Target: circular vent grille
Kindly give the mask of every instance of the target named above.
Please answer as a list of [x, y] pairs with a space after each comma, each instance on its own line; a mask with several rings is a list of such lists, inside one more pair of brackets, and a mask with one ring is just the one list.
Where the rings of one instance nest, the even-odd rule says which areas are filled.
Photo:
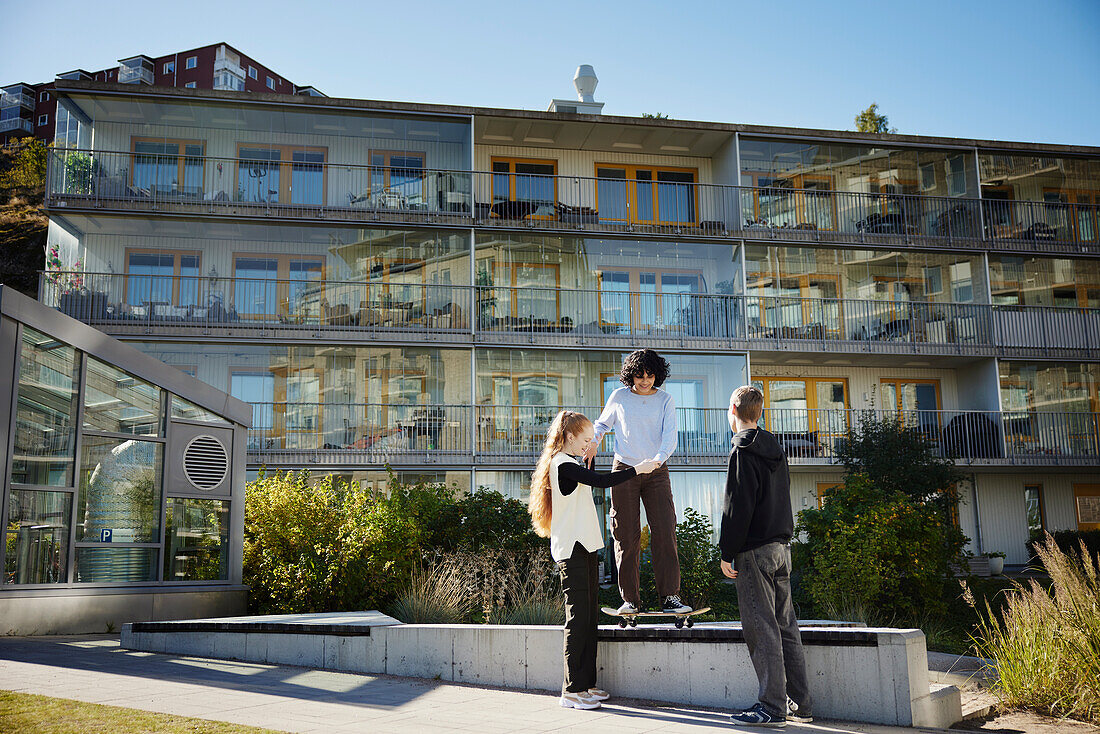
[[192, 439], [185, 448], [183, 458], [184, 472], [189, 482], [198, 490], [212, 490], [224, 481], [229, 467], [228, 454], [221, 442], [211, 435], [200, 435]]

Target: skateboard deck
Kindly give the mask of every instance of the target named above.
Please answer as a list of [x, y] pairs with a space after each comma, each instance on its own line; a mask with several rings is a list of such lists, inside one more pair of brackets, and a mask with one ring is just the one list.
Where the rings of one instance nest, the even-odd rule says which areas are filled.
[[617, 609], [606, 607], [601, 607], [601, 611], [610, 616], [618, 618], [618, 624], [621, 629], [628, 626], [637, 627], [638, 617], [675, 617], [674, 624], [676, 628], [686, 627], [691, 628], [694, 624], [692, 617], [710, 611], [710, 606], [682, 613], [658, 611], [644, 611], [626, 614], [620, 614]]

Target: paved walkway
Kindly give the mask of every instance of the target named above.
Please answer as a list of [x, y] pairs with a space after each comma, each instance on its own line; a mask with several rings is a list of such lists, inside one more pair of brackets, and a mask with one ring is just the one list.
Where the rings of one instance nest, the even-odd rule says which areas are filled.
[[[575, 732], [619, 734], [652, 733], [701, 734], [732, 729], [725, 712], [654, 706], [635, 701], [609, 702], [599, 711], [578, 711], [559, 707], [558, 696], [451, 684], [419, 679], [337, 673], [286, 666], [265, 665], [130, 651], [120, 648], [117, 636], [83, 636], [77, 637], [0, 638], [0, 689], [10, 690], [296, 732], [368, 732], [375, 734], [427, 732]], [[917, 730], [883, 726], [819, 722], [807, 725], [788, 725], [787, 731], [882, 734]]]

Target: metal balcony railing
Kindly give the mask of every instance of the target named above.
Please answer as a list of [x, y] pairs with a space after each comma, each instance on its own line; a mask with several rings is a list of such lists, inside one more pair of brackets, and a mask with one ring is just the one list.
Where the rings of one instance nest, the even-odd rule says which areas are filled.
[[18, 118], [13, 118], [5, 120], [0, 120], [0, 132], [6, 132], [16, 130], [22, 130], [29, 133], [33, 133], [34, 129], [34, 122], [28, 119]]
[[306, 330], [365, 337], [381, 332], [406, 335], [459, 334], [487, 343], [626, 346], [642, 343], [668, 347], [961, 354], [1097, 358], [1100, 354], [1100, 309], [925, 302], [641, 292], [581, 289], [446, 285], [408, 283], [320, 280], [318, 271], [303, 273], [303, 279], [274, 279], [187, 275], [54, 272], [40, 274], [40, 300], [65, 314], [117, 334], [131, 333], [135, 327], [167, 333], [195, 327], [205, 332], [222, 327], [237, 335], [248, 329]]
[[[356, 460], [374, 463], [433, 460], [531, 465], [541, 450], [549, 425], [561, 408], [550, 406], [428, 404], [331, 404], [312, 402], [253, 402], [253, 426], [249, 432], [248, 449], [254, 460], [322, 453], [337, 457], [353, 452]], [[761, 425], [774, 433], [793, 464], [833, 464], [849, 432], [865, 418], [896, 418], [925, 436], [936, 455], [966, 464], [1017, 465], [1079, 465], [1100, 462], [1100, 414], [942, 410], [765, 409]], [[678, 446], [671, 463], [722, 464], [729, 453], [732, 439], [725, 408], [677, 408]], [[568, 406], [595, 419], [602, 406]], [[601, 452], [614, 452], [614, 436], [610, 433], [601, 444]]]
[[1100, 205], [1071, 203], [987, 200], [902, 194], [874, 194], [823, 190], [556, 176], [333, 163], [316, 153], [275, 160], [188, 155], [186, 150], [165, 154], [61, 149], [50, 152], [48, 193], [51, 205], [86, 205], [124, 209], [405, 223], [430, 220], [454, 225], [715, 238], [739, 238], [910, 244], [917, 242], [973, 247], [992, 244], [1005, 249], [1030, 249], [1038, 244], [1057, 251], [1094, 251], [1100, 248]]
[[84, 273], [77, 276], [42, 273], [41, 301], [85, 323], [105, 326], [108, 331], [130, 325], [152, 326], [165, 331], [186, 327], [248, 329], [323, 329], [327, 332], [372, 332], [380, 330], [418, 334], [429, 332], [469, 332], [471, 289], [463, 286], [368, 282], [346, 282], [312, 279], [223, 278], [216, 276], [176, 276], [149, 274]]

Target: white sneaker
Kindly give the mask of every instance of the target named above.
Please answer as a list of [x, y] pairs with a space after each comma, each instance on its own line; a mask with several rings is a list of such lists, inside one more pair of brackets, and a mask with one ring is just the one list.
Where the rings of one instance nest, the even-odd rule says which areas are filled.
[[587, 710], [600, 708], [601, 704], [599, 700], [590, 696], [587, 691], [573, 693], [571, 692], [563, 693], [560, 701], [560, 705], [565, 708], [583, 709]]
[[623, 601], [625, 602], [618, 608], [617, 613], [621, 615], [628, 614], [636, 614], [640, 611], [636, 606], [631, 603], [627, 601]]
[[813, 723], [813, 715], [800, 713], [799, 706], [789, 696], [787, 699], [787, 711], [786, 718], [788, 722], [797, 723]]
[[609, 699], [610, 695], [607, 691], [595, 687], [588, 689], [587, 694], [589, 697], [599, 701], [604, 701]]

